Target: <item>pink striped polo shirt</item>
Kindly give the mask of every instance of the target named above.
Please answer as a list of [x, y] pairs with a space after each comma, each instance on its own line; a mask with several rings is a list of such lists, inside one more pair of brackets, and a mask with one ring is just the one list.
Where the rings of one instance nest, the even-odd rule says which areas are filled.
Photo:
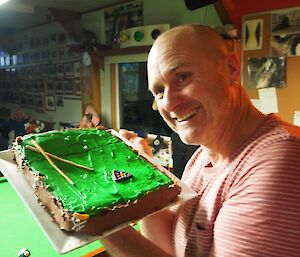
[[300, 256], [300, 128], [284, 122], [272, 114], [266, 117], [263, 123], [253, 136], [232, 155], [231, 161], [218, 168], [210, 167], [208, 157], [204, 149], [197, 150], [187, 165], [183, 177], [183, 181], [198, 193], [198, 197], [187, 202], [175, 211], [174, 241], [176, 256], [181, 257], [211, 256], [224, 257], [248, 256], [266, 257], [292, 257]]

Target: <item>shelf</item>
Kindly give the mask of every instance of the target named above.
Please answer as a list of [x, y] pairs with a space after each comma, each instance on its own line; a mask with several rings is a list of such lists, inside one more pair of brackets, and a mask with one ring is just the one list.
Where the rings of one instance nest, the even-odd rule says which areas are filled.
[[139, 46], [123, 48], [117, 48], [100, 51], [98, 52], [99, 54], [100, 55], [104, 57], [106, 56], [123, 55], [135, 54], [142, 53], [148, 53], [151, 47], [152, 46], [146, 45], [148, 46]]

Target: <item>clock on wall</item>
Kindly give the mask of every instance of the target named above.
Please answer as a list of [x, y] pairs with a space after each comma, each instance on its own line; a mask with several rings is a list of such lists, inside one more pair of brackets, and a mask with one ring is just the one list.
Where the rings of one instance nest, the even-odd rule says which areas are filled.
[[82, 56], [82, 61], [84, 66], [90, 66], [91, 64], [91, 58], [89, 54], [87, 53], [89, 52], [84, 52]]

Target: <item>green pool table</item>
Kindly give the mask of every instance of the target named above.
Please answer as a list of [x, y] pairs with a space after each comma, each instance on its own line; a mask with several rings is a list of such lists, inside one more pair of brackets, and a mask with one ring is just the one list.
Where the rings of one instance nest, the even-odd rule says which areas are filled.
[[27, 248], [31, 253], [30, 257], [53, 257], [58, 256], [71, 257], [92, 256], [96, 256], [99, 252], [103, 251], [102, 243], [98, 240], [80, 248], [63, 255], [57, 253], [40, 228], [29, 211], [8, 182], [4, 177], [0, 177], [0, 201], [1, 205], [0, 224], [0, 256], [7, 257], [14, 257], [18, 256], [18, 252], [23, 248]]

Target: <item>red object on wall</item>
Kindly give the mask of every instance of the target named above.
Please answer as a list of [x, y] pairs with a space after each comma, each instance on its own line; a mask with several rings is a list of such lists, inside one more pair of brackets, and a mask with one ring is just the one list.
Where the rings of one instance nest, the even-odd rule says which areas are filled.
[[247, 14], [272, 11], [273, 10], [289, 8], [294, 7], [300, 7], [300, 0], [274, 0], [270, 1], [256, 0], [219, 0], [223, 5], [231, 21], [235, 28], [236, 28], [240, 31], [241, 29], [242, 17]]

